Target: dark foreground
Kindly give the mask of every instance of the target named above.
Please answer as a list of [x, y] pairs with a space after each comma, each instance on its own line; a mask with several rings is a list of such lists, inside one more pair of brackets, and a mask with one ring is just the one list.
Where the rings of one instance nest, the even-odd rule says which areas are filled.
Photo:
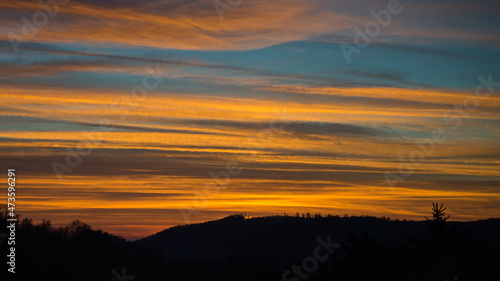
[[[107, 280], [123, 281], [160, 280], [249, 280], [254, 281], [277, 280], [423, 280], [431, 281], [456, 280], [497, 280], [500, 275], [500, 218], [471, 222], [449, 222], [439, 216], [427, 221], [402, 221], [371, 217], [305, 216], [284, 216], [246, 219], [238, 214], [221, 220], [200, 224], [174, 227], [134, 242], [128, 242], [121, 238], [92, 228], [78, 220], [63, 228], [53, 228], [48, 221], [35, 225], [27, 218], [19, 223], [16, 236], [16, 274], [9, 274], [5, 268], [1, 274], [10, 278], [4, 280]], [[8, 245], [3, 238], [0, 246], [4, 266], [7, 261]], [[0, 222], [1, 229], [6, 229], [7, 220], [3, 212]]]

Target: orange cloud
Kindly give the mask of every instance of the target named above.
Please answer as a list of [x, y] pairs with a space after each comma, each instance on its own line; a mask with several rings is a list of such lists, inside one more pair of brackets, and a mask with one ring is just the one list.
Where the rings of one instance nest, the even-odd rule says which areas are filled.
[[[258, 2], [249, 1], [242, 4], [233, 12], [234, 16], [226, 21], [220, 21], [211, 1], [198, 1], [186, 6], [168, 7], [167, 2], [158, 2], [156, 9], [149, 9], [145, 6], [134, 7], [124, 6], [110, 7], [90, 5], [75, 1], [60, 6], [58, 13], [47, 26], [38, 30], [34, 41], [47, 42], [87, 42], [116, 43], [172, 49], [209, 50], [239, 50], [254, 49], [312, 37], [318, 34], [348, 28], [352, 22], [352, 18], [330, 11], [321, 11], [316, 3], [300, 1]], [[2, 1], [0, 6], [32, 13], [41, 9], [36, 2]], [[4, 22], [12, 27], [22, 23], [15, 16]]]

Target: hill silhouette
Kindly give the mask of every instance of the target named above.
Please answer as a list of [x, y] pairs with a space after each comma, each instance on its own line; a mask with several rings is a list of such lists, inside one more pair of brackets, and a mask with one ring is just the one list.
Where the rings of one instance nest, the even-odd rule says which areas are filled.
[[[381, 218], [366, 216], [357, 217], [353, 216], [318, 216], [307, 218], [292, 216], [274, 216], [245, 219], [243, 215], [238, 214], [227, 217], [220, 220], [197, 224], [183, 225], [170, 228], [148, 237], [138, 240], [142, 244], [161, 248], [167, 260], [175, 260], [181, 258], [185, 260], [212, 260], [238, 254], [271, 254], [280, 258], [299, 257], [310, 254], [316, 242], [316, 237], [324, 237], [331, 235], [333, 240], [339, 243], [345, 243], [350, 233], [361, 233], [365, 231], [379, 243], [392, 248], [396, 247], [406, 239], [414, 239], [424, 237], [427, 233], [427, 223], [423, 221], [391, 220], [387, 218]], [[500, 218], [470, 222], [449, 222], [459, 231], [470, 230], [471, 235], [490, 243], [500, 243]]]

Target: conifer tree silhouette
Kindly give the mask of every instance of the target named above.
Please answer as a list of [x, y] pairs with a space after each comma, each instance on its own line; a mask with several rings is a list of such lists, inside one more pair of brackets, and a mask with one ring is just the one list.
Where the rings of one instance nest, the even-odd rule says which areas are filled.
[[425, 217], [427, 221], [444, 222], [448, 219], [449, 219], [450, 215], [447, 216], [449, 217], [444, 218], [445, 214], [444, 212], [446, 209], [447, 208], [443, 208], [443, 204], [442, 202], [440, 207], [438, 203], [432, 203], [433, 205], [432, 212], [433, 210], [433, 219], [429, 219], [426, 217]]
[[443, 202], [439, 207], [439, 203], [433, 203], [433, 209], [432, 207], [433, 214], [431, 219], [424, 217], [428, 223], [427, 227], [430, 235], [431, 235], [431, 239], [436, 240], [442, 240], [446, 236], [447, 232], [447, 225], [446, 221], [450, 218], [450, 214], [445, 218], [446, 213], [445, 212], [446, 208], [443, 208]]

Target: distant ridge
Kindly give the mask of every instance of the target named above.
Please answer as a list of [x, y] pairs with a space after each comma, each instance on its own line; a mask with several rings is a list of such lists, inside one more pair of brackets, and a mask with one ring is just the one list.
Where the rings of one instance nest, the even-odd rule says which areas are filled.
[[[330, 234], [332, 241], [343, 244], [347, 239], [349, 233], [360, 233], [365, 231], [379, 243], [391, 247], [395, 247], [406, 238], [422, 238], [427, 235], [426, 221], [393, 220], [367, 216], [318, 216], [309, 218], [286, 216], [257, 217], [248, 219], [241, 215], [232, 215], [219, 220], [195, 224], [175, 226], [139, 240], [137, 242], [147, 246], [160, 248], [167, 260], [206, 261], [222, 260], [232, 256], [248, 255], [257, 256], [267, 255], [282, 259], [294, 259], [310, 255], [316, 244], [316, 237], [326, 238]], [[489, 243], [495, 243], [500, 242], [500, 219], [488, 219], [470, 222], [449, 222], [457, 227], [458, 231], [468, 230], [473, 235]]]

